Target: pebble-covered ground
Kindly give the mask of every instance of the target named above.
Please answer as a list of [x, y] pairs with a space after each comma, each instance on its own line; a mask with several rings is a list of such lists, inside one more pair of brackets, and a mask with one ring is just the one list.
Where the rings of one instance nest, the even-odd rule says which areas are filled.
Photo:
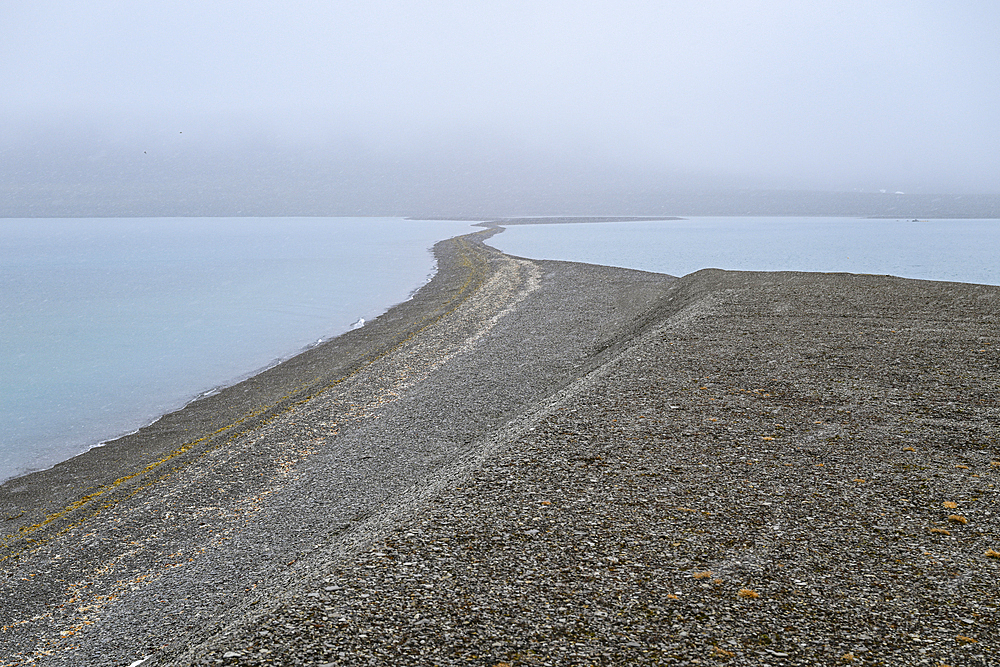
[[642, 664], [767, 665], [1000, 665], [1000, 377], [1000, 288], [841, 275], [704, 272], [678, 280], [662, 302], [663, 319], [608, 363], [568, 388], [561, 399], [511, 431], [507, 448], [362, 553], [299, 582], [298, 593], [267, 615], [218, 635], [184, 664], [265, 665], [609, 665]]
[[211, 397], [196, 402], [134, 434], [52, 468], [0, 486], [0, 665], [115, 667], [186, 660], [182, 655], [249, 613], [267, 611], [330, 563], [341, 563], [418, 508], [448, 480], [462, 478], [495, 448], [482, 446], [506, 432], [505, 426], [600, 364], [616, 341], [630, 340], [674, 278], [658, 274], [571, 263], [538, 263], [510, 257], [480, 243], [493, 229], [439, 243], [437, 275], [412, 298], [369, 323]]
[[605, 267], [510, 258], [479, 243], [486, 233], [438, 244], [439, 273], [420, 293], [376, 321], [162, 420], [143, 433], [0, 488], [0, 665], [488, 665], [971, 665], [1000, 665], [1000, 444], [1000, 288], [866, 276], [703, 271], [681, 279]]

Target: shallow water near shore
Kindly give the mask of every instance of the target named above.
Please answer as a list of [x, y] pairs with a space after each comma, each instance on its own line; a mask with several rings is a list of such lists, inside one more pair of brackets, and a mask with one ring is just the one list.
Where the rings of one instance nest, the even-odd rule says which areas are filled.
[[410, 221], [394, 218], [170, 218], [166, 219], [15, 219], [0, 221], [0, 427], [0, 481], [65, 460], [101, 442], [135, 430], [204, 393], [244, 378], [324, 339], [331, 338], [405, 300], [434, 273], [433, 243], [470, 230], [468, 222]]
[[[206, 393], [245, 378], [408, 298], [434, 271], [429, 247], [438, 240], [471, 231], [468, 222], [362, 218], [186, 219], [77, 219], [0, 221], [0, 481], [63, 461], [99, 443], [132, 431]], [[538, 259], [560, 259], [682, 275], [701, 269], [841, 271], [1000, 285], [993, 249], [1000, 247], [1000, 220], [868, 220], [852, 218], [746, 218], [511, 226], [489, 243], [507, 253]]]
[[684, 220], [662, 221], [521, 225], [509, 226], [503, 234], [492, 237], [488, 244], [509, 254], [532, 258], [585, 262], [682, 276], [707, 267], [733, 270], [849, 272], [923, 279], [1000, 285], [1000, 268], [995, 255], [1000, 245], [1000, 219], [962, 219], [902, 220], [800, 217], [692, 217]]

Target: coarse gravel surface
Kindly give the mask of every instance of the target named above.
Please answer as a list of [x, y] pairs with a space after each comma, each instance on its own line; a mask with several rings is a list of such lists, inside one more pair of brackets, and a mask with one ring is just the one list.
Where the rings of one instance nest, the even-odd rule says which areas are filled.
[[311, 565], [341, 558], [379, 533], [381, 524], [421, 503], [441, 470], [456, 474], [482, 456], [482, 435], [496, 430], [595, 365], [622, 332], [634, 331], [672, 277], [585, 265], [543, 265], [505, 255], [480, 243], [496, 229], [443, 242], [436, 247], [440, 271], [415, 297], [363, 327], [157, 422], [150, 428], [38, 474], [14, 480], [0, 488], [4, 535], [0, 541], [0, 631], [4, 643], [0, 664], [124, 665], [203, 640], [222, 619], [264, 608], [291, 587]]
[[[441, 272], [407, 316], [404, 339], [383, 348], [372, 332], [364, 344], [383, 351], [249, 422], [250, 425], [161, 478], [144, 473], [117, 499], [74, 520], [53, 514], [8, 519], [22, 527], [4, 539], [2, 604], [5, 665], [1000, 665], [1000, 288], [858, 275], [703, 271], [676, 280], [664, 275], [506, 256], [479, 243], [488, 231], [438, 246]], [[87, 495], [67, 515], [95, 505]]]
[[174, 664], [303, 665], [602, 665], [653, 664], [786, 665], [1000, 665], [1000, 549], [998, 364], [1000, 288], [849, 275], [745, 273], [708, 270], [683, 278], [665, 291], [659, 319], [616, 356], [507, 429], [505, 447], [353, 559], [318, 568], [297, 584], [296, 593], [253, 622], [236, 623]]

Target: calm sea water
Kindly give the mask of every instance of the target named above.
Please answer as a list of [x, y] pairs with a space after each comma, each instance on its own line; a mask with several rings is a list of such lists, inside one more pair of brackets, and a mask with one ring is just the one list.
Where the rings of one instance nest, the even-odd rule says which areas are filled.
[[567, 260], [638, 269], [681, 276], [706, 267], [739, 270], [790, 270], [887, 274], [903, 277], [1000, 285], [1000, 220], [940, 220], [920, 221], [785, 217], [699, 217], [678, 221], [511, 226], [488, 242], [506, 253], [532, 258]]
[[[409, 296], [434, 272], [430, 247], [437, 241], [472, 230], [468, 223], [366, 218], [186, 219], [112, 219], [0, 220], [0, 480], [46, 467], [149, 423], [206, 392], [242, 379], [321, 340], [346, 332], [359, 318], [370, 319]], [[936, 220], [924, 222], [822, 218], [693, 218], [685, 221], [512, 226], [489, 242], [499, 249], [520, 256], [580, 261], [682, 275], [706, 267], [755, 270], [843, 271], [1000, 285], [999, 220]]]
[[433, 274], [434, 261], [429, 249], [436, 241], [470, 231], [469, 223], [414, 221], [380, 218], [186, 219], [0, 219], [0, 480], [53, 465], [99, 443], [134, 430], [183, 405], [203, 393], [242, 379], [321, 340], [343, 333], [361, 318], [371, 319], [408, 297]]

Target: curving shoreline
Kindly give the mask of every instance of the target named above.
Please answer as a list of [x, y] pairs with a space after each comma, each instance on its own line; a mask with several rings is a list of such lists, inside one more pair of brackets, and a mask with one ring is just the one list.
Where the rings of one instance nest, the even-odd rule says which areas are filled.
[[350, 331], [303, 352], [238, 383], [195, 400], [148, 425], [47, 469], [11, 479], [0, 485], [0, 515], [7, 517], [3, 532], [8, 534], [37, 522], [75, 500], [80, 489], [97, 490], [112, 485], [120, 479], [188, 451], [192, 443], [215, 439], [219, 435], [252, 429], [288, 405], [348, 376], [373, 360], [389, 353], [415, 331], [440, 317], [475, 291], [485, 277], [485, 265], [460, 251], [448, 254], [434, 277], [409, 300], [398, 305], [360, 331]]
[[[482, 369], [491, 395], [479, 398], [485, 409], [462, 424], [444, 425], [448, 408], [469, 409], [461, 392], [444, 401], [440, 390], [455, 390], [455, 382], [446, 382], [424, 398], [431, 431], [416, 437], [405, 432], [414, 422], [413, 406], [401, 407], [402, 392], [415, 384], [418, 392], [431, 392], [424, 378], [477, 344], [538, 281], [536, 264], [501, 255], [480, 242], [493, 229], [437, 244], [439, 272], [416, 296], [371, 323], [157, 422], [151, 427], [43, 472], [16, 480], [2, 489], [5, 602], [0, 607], [9, 655], [64, 649], [81, 660], [74, 643], [99, 619], [103, 627], [90, 638], [93, 664], [118, 664], [98, 640], [106, 631], [121, 637], [136, 631], [150, 647], [190, 630], [187, 619], [178, 628], [158, 620], [157, 605], [140, 600], [158, 586], [164, 599], [188, 588], [181, 604], [197, 617], [214, 616], [250, 592], [243, 582], [264, 580], [315, 548], [305, 531], [286, 525], [293, 515], [306, 522], [321, 522], [325, 537], [336, 536], [452, 459], [489, 424], [496, 425], [525, 408], [536, 394], [522, 391], [497, 397], [491, 370]], [[249, 551], [235, 560], [218, 555], [228, 565], [220, 593], [201, 600], [198, 580], [222, 576], [206, 553], [225, 552], [229, 539], [238, 539]], [[533, 375], [543, 393], [570, 376], [574, 368], [556, 365], [543, 378], [521, 359], [510, 359], [517, 373]], [[406, 452], [372, 440], [388, 438], [381, 410], [394, 406], [400, 426], [392, 437], [409, 439]], [[650, 286], [623, 300], [621, 319], [629, 322], [634, 301], [654, 298], [654, 286], [670, 279], [647, 273]], [[623, 283], [638, 272], [598, 268], [587, 281], [609, 276]], [[300, 477], [333, 476], [343, 488], [315, 489]], [[182, 581], [142, 585], [162, 579], [164, 569], [183, 568]], [[116, 613], [131, 629], [108, 630]], [[570, 339], [591, 340], [593, 332], [566, 332]], [[86, 595], [66, 588], [73, 580], [85, 583]], [[326, 494], [303, 506], [302, 497]], [[538, 351], [558, 360], [562, 352]], [[601, 299], [595, 286], [585, 293]], [[147, 638], [148, 627], [162, 626]], [[121, 650], [135, 651], [132, 641]], [[210, 574], [192, 572], [207, 567]]]
[[[604, 267], [513, 258], [480, 244], [489, 231], [438, 244], [439, 273], [415, 298], [373, 322], [208, 400], [153, 434], [159, 450], [119, 441], [104, 460], [69, 465], [23, 490], [0, 488], [5, 514], [4, 531], [2, 624], [7, 664], [131, 664], [243, 664], [464, 663], [666, 663], [696, 659], [742, 664], [838, 664], [848, 652], [862, 661], [917, 656], [974, 665], [995, 660], [999, 636], [993, 618], [1000, 561], [984, 555], [998, 533], [998, 478], [996, 345], [1000, 345], [1000, 288], [847, 275], [705, 271], [681, 278]], [[942, 501], [955, 502], [966, 523], [947, 520]], [[920, 655], [914, 631], [935, 639]], [[101, 488], [101, 493], [57, 516], [63, 509]], [[741, 587], [761, 596], [740, 599]]]

